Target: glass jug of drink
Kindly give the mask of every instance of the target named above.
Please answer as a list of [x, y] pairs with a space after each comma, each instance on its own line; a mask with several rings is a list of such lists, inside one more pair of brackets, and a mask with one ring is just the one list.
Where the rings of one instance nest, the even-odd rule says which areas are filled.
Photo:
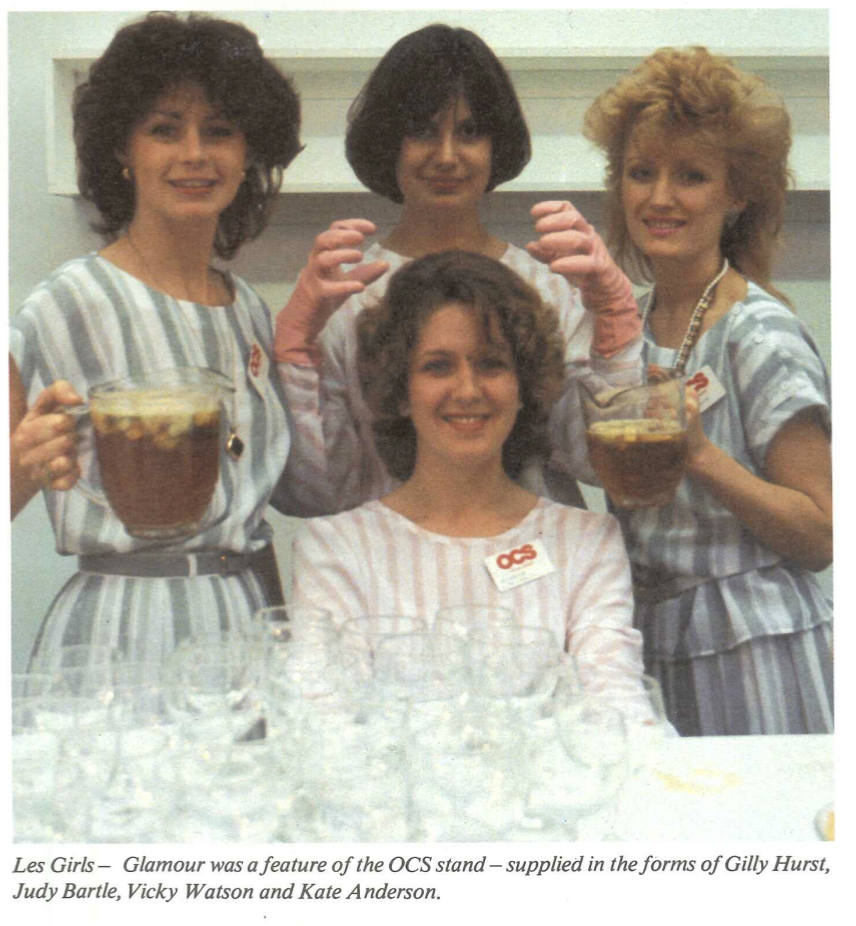
[[662, 506], [670, 502], [685, 471], [688, 448], [684, 379], [670, 378], [662, 382], [628, 388], [604, 389], [602, 381], [590, 377], [580, 381], [580, 391], [586, 423], [586, 438], [590, 463], [614, 505], [624, 509], [637, 509]]
[[98, 385], [90, 391], [88, 405], [95, 451], [103, 493], [82, 479], [76, 485], [92, 502], [111, 507], [131, 535], [142, 539], [171, 540], [192, 536], [206, 526], [206, 517], [219, 477], [221, 452], [228, 444], [233, 457], [237, 437], [228, 430], [227, 400], [235, 393], [231, 382], [223, 375], [205, 368], [191, 367], [159, 371], [140, 377], [130, 377]]

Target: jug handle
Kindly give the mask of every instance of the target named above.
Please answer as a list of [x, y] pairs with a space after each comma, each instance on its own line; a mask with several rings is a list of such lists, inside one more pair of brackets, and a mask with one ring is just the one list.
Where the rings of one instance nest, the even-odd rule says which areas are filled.
[[[78, 446], [78, 454], [82, 451], [88, 452], [94, 456], [95, 452], [94, 443], [94, 436], [89, 403], [84, 403], [80, 405], [64, 409], [64, 413], [74, 420]], [[73, 490], [78, 490], [86, 499], [101, 507], [109, 509], [110, 505], [105, 494], [90, 484], [81, 476], [74, 485]]]

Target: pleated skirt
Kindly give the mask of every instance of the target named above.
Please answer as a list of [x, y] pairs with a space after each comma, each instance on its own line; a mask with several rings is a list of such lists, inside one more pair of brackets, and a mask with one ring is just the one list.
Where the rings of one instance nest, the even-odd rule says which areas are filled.
[[833, 697], [832, 624], [824, 623], [803, 632], [754, 638], [724, 652], [676, 661], [650, 661], [645, 669], [660, 681], [669, 719], [682, 736], [831, 733], [833, 729]]

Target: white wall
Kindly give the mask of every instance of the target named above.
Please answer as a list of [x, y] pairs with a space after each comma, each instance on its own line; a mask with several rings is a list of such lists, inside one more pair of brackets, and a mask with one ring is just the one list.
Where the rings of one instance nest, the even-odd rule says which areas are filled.
[[[347, 12], [327, 13], [249, 12], [220, 15], [241, 20], [260, 35], [269, 49], [337, 50], [344, 47], [380, 54], [398, 37], [429, 22], [442, 21], [474, 29], [496, 49], [617, 49], [622, 53], [645, 54], [664, 44], [702, 44], [737, 55], [787, 47], [792, 52], [824, 52], [828, 43], [827, 17], [823, 10], [684, 10], [665, 10], [494, 12]], [[79, 198], [48, 194], [46, 105], [52, 55], [61, 51], [99, 53], [119, 26], [139, 14], [107, 11], [103, 13], [9, 13], [9, 97], [10, 311], [14, 311], [37, 282], [61, 262], [100, 245], [88, 226], [91, 214]], [[304, 194], [280, 197], [271, 227], [234, 262], [234, 269], [249, 280], [274, 308], [287, 298], [313, 236], [337, 216], [364, 215], [378, 222], [382, 232], [396, 220], [396, 208], [370, 194]], [[787, 235], [789, 246], [780, 263], [777, 279], [819, 338], [826, 360], [830, 360], [829, 207], [826, 192], [794, 194]], [[53, 555], [53, 542], [41, 500], [35, 500], [12, 527], [12, 647], [15, 670], [24, 667], [33, 636], [52, 597], [74, 569], [73, 561]], [[493, 231], [518, 245], [531, 239], [527, 209], [546, 194], [496, 193], [489, 197], [485, 212]], [[596, 221], [603, 203], [599, 193], [586, 193], [576, 198], [583, 211]], [[290, 521], [271, 513], [279, 537], [280, 559], [286, 560]], [[817, 160], [824, 161], [826, 138], [818, 136]], [[828, 164], [818, 163], [818, 172], [828, 176]]]

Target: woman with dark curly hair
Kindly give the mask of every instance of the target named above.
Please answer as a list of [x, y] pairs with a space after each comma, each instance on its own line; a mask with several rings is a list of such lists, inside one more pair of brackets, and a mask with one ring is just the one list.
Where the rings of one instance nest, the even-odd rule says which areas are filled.
[[[372, 413], [360, 395], [356, 355], [356, 326], [363, 307], [382, 296], [388, 279], [378, 275], [425, 255], [456, 248], [498, 259], [532, 285], [558, 310], [569, 386], [553, 413], [553, 458], [528, 460], [518, 477], [536, 492], [574, 505], [582, 502], [573, 477], [594, 479], [587, 463], [574, 376], [592, 368], [628, 382], [637, 374], [640, 346], [638, 313], [628, 279], [619, 271], [598, 235], [568, 203], [541, 204], [533, 209], [540, 241], [524, 250], [494, 236], [479, 215], [486, 194], [519, 175], [530, 159], [530, 135], [511, 80], [497, 57], [477, 35], [465, 29], [435, 23], [403, 37], [385, 54], [350, 109], [345, 152], [357, 176], [369, 189], [403, 206], [400, 218], [383, 244], [372, 244], [363, 256], [358, 247], [375, 229], [373, 223], [358, 219], [338, 221], [318, 237], [289, 304], [278, 316], [275, 342], [278, 359], [295, 364], [318, 365], [322, 371], [322, 395], [328, 464], [323, 473], [331, 492], [330, 511], [342, 510], [389, 492], [397, 482], [378, 456], [371, 437]], [[554, 265], [555, 232], [571, 257], [560, 266]], [[361, 261], [365, 261], [346, 271], [341, 265]]]
[[[615, 518], [562, 505], [529, 492], [514, 481], [524, 460], [547, 449], [549, 411], [564, 387], [564, 348], [555, 310], [544, 304], [537, 291], [502, 263], [481, 255], [455, 250], [421, 257], [393, 274], [381, 305], [364, 309], [359, 324], [359, 363], [364, 397], [375, 415], [375, 436], [382, 459], [403, 484], [382, 499], [370, 501], [351, 511], [306, 521], [295, 540], [293, 594], [297, 604], [323, 604], [341, 621], [367, 614], [417, 615], [432, 621], [438, 608], [478, 603], [509, 607], [522, 624], [548, 626], [585, 667], [609, 666], [616, 676], [637, 681], [641, 670], [641, 638], [631, 625], [632, 605], [629, 565]], [[519, 556], [537, 559], [540, 568], [533, 580], [508, 588], [496, 575]]]
[[[43, 489], [60, 553], [80, 556], [80, 570], [57, 596], [38, 635], [36, 654], [53, 652], [64, 643], [96, 642], [125, 647], [133, 657], [158, 660], [184, 636], [203, 631], [244, 626], [258, 607], [274, 602], [280, 594], [265, 509], [269, 501], [289, 513], [303, 514], [295, 435], [308, 433], [307, 447], [320, 440], [312, 414], [292, 421], [284, 389], [317, 393], [313, 370], [291, 371], [300, 379], [282, 382], [271, 360], [272, 327], [269, 309], [244, 281], [212, 262], [213, 254], [226, 260], [263, 230], [284, 170], [301, 149], [299, 101], [290, 81], [265, 59], [256, 36], [240, 24], [193, 14], [187, 17], [156, 13], [121, 28], [74, 95], [74, 129], [81, 194], [98, 209], [105, 248], [64, 264], [32, 293], [12, 322], [13, 388], [13, 512]], [[65, 406], [78, 404], [94, 385], [132, 375], [142, 378], [160, 368], [204, 366], [226, 375], [235, 387], [233, 417], [245, 447], [239, 458], [223, 464], [208, 524], [195, 537], [158, 546], [128, 535], [113, 510], [97, 506], [73, 487], [80, 472]]]
[[687, 474], [671, 504], [661, 509], [619, 512], [633, 566], [637, 625], [645, 640], [647, 669], [660, 679], [672, 722], [684, 734], [820, 733], [832, 729], [831, 605], [812, 574], [832, 561], [832, 513], [829, 380], [810, 333], [770, 285], [773, 254], [782, 226], [791, 138], [788, 112], [760, 79], [737, 69], [729, 60], [698, 48], [687, 51], [663, 48], [595, 101], [585, 117], [586, 134], [607, 153], [610, 240], [627, 271], [655, 284], [644, 304], [646, 358], [657, 374], [683, 376], [698, 392], [700, 410], [692, 420]]

